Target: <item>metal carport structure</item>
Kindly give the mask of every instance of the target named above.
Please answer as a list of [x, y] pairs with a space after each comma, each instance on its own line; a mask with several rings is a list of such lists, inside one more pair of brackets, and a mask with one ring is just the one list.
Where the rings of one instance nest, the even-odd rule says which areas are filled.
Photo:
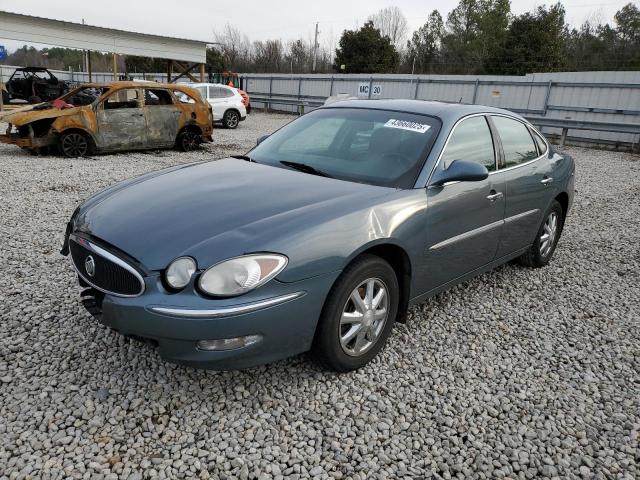
[[[206, 56], [206, 47], [208, 42], [140, 33], [39, 17], [0, 11], [0, 38], [90, 51], [111, 52], [114, 56], [113, 69], [114, 79], [118, 79], [115, 58], [115, 54], [130, 55], [167, 59], [167, 81], [172, 82], [185, 75], [193, 81], [198, 81], [191, 73], [196, 67], [200, 66], [199, 81], [204, 81]], [[177, 67], [181, 70], [174, 78], [173, 67]], [[90, 54], [87, 62], [90, 76], [91, 74]]]

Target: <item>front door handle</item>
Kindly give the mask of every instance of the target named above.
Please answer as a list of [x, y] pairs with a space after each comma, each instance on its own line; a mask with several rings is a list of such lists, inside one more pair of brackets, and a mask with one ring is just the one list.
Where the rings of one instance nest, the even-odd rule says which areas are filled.
[[545, 177], [541, 180], [541, 184], [545, 185], [545, 186], [550, 184], [553, 183], [554, 179], [551, 177]]
[[492, 190], [490, 194], [486, 198], [492, 203], [500, 199], [504, 196], [502, 192], [497, 192], [494, 190]]

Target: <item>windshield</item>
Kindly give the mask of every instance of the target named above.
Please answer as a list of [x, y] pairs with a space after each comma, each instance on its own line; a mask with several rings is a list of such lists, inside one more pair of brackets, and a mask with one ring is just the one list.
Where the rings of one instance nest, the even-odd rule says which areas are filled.
[[269, 137], [249, 153], [251, 160], [283, 168], [294, 168], [309, 173], [320, 172], [324, 175], [344, 180], [398, 188], [412, 188], [440, 128], [439, 120], [430, 116], [371, 109], [329, 108], [314, 111], [292, 122]]
[[74, 106], [84, 106], [89, 105], [100, 96], [109, 90], [109, 87], [90, 87], [81, 87], [71, 91], [60, 98], [65, 101], [65, 102]]

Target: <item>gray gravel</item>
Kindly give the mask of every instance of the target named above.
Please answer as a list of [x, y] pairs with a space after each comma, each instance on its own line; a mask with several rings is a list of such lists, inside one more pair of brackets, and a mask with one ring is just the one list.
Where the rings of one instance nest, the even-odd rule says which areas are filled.
[[571, 148], [577, 162], [577, 199], [552, 265], [537, 271], [509, 265], [458, 287], [412, 310], [408, 324], [397, 326], [384, 353], [368, 367], [347, 376], [321, 372], [304, 356], [242, 372], [208, 372], [163, 363], [152, 348], [127, 340], [96, 323], [80, 305], [75, 278], [68, 261], [58, 254], [67, 218], [82, 199], [115, 181], [165, 166], [245, 152], [260, 134], [271, 132], [292, 117], [254, 114], [235, 131], [215, 130], [216, 144], [189, 155], [171, 151], [100, 156], [78, 160], [30, 156], [10, 146], [0, 146], [0, 272], [2, 276], [0, 324], [0, 478], [259, 478], [582, 478], [638, 478], [640, 415], [640, 161], [635, 155]]

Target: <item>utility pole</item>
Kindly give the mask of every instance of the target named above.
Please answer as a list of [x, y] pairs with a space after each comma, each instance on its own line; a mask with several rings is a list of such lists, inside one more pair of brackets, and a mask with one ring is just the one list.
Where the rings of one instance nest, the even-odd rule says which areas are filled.
[[313, 73], [317, 72], [316, 71], [317, 53], [319, 45], [318, 42], [319, 28], [318, 30], [319, 24], [320, 23], [316, 23], [315, 28], [315, 34], [313, 50], [312, 72]]

